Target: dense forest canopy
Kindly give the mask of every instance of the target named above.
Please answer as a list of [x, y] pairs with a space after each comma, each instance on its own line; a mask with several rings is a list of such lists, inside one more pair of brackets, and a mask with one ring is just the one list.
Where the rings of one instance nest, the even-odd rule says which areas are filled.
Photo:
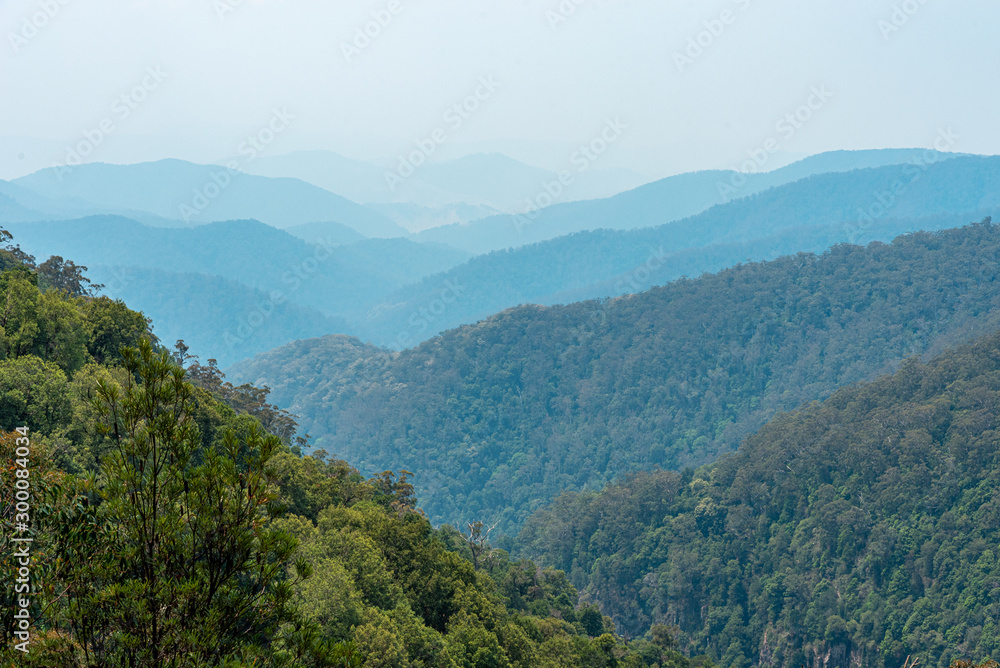
[[598, 492], [568, 493], [529, 520], [519, 539], [521, 549], [545, 564], [567, 570], [573, 583], [628, 633], [641, 634], [654, 622], [679, 626], [685, 649], [710, 653], [727, 666], [900, 666], [908, 654], [922, 657], [922, 666], [946, 666], [958, 656], [1000, 656], [1000, 554], [1000, 336], [995, 334], [922, 364], [910, 358], [894, 375], [841, 390], [827, 400], [777, 417], [744, 443], [737, 453], [698, 471], [641, 473]]

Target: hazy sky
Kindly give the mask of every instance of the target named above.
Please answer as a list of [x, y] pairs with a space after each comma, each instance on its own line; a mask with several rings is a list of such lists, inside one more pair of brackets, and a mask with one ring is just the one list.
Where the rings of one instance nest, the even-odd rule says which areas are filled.
[[[551, 169], [567, 162], [577, 146], [596, 140], [610, 118], [626, 126], [598, 166], [633, 168], [651, 177], [702, 168], [732, 167], [773, 139], [771, 164], [830, 149], [931, 146], [939, 130], [950, 127], [959, 137], [953, 151], [1000, 154], [1000, 131], [997, 123], [1000, 5], [996, 0], [723, 0], [680, 2], [669, 0], [153, 0], [4, 0], [0, 8], [0, 178], [10, 178], [64, 160], [67, 146], [95, 138], [91, 159], [113, 162], [175, 157], [211, 162], [234, 155], [242, 141], [268, 126], [276, 109], [295, 118], [263, 150], [272, 155], [305, 148], [323, 148], [385, 164], [440, 129], [436, 158], [497, 149]], [[779, 126], [787, 113], [800, 116]]]

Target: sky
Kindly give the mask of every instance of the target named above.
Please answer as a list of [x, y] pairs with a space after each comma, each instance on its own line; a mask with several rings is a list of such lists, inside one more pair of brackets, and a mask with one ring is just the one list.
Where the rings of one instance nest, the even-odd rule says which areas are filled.
[[[86, 161], [131, 162], [171, 157], [203, 162], [225, 161], [249, 137], [267, 139], [260, 152], [274, 155], [317, 147], [389, 167], [422, 142], [439, 161], [481, 151], [498, 151], [543, 168], [560, 169], [580, 146], [600, 146], [599, 167], [632, 169], [651, 179], [697, 169], [736, 168], [751, 155], [766, 156], [764, 170], [826, 150], [895, 147], [930, 147], [944, 129], [957, 138], [951, 151], [999, 154], [998, 95], [1000, 3], [995, 0], [717, 0], [351, 0], [0, 0], [0, 178], [10, 179], [63, 161], [82, 143]], [[599, 139], [610, 122], [622, 129], [606, 147]], [[281, 132], [268, 131], [278, 114]]]

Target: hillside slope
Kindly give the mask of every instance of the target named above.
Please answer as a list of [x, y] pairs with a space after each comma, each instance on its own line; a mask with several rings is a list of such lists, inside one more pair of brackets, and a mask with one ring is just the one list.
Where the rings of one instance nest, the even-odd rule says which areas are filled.
[[223, 367], [306, 336], [322, 336], [330, 333], [352, 331], [346, 321], [288, 301], [274, 303], [267, 293], [221, 277], [189, 272], [176, 272], [131, 266], [111, 267], [95, 264], [88, 272], [93, 281], [104, 285], [102, 293], [114, 299], [141, 306], [141, 311], [155, 323], [154, 332], [167, 347], [172, 347], [178, 339], [184, 339], [191, 353], [204, 359], [215, 358]]
[[841, 390], [824, 402], [778, 417], [741, 445], [739, 452], [698, 473], [644, 473], [598, 493], [568, 494], [530, 519], [520, 538], [523, 551], [571, 572], [571, 579], [628, 633], [639, 634], [656, 621], [680, 626], [687, 649], [710, 652], [726, 666], [766, 665], [787, 668], [809, 665], [896, 667], [909, 655], [920, 657], [922, 666], [946, 666], [958, 655], [979, 657], [1000, 655], [1000, 563], [997, 552], [1000, 531], [1000, 335], [991, 335], [969, 346], [950, 351], [925, 366], [911, 359], [894, 375]]
[[539, 668], [570, 666], [640, 668], [712, 668], [710, 660], [687, 658], [675, 650], [669, 633], [629, 642], [619, 636], [594, 605], [582, 605], [565, 575], [492, 550], [484, 560], [476, 543], [450, 528], [436, 530], [413, 508], [416, 500], [405, 473], [384, 472], [367, 479], [344, 461], [300, 455], [293, 417], [266, 402], [267, 389], [228, 384], [217, 367], [193, 362], [179, 346], [175, 357], [151, 342], [148, 318], [105, 296], [93, 297], [80, 268], [72, 262], [36, 265], [9, 246], [10, 236], [0, 229], [0, 302], [7, 305], [0, 345], [0, 454], [7, 483], [0, 485], [0, 506], [8, 510], [0, 521], [0, 570], [23, 568], [21, 580], [47, 583], [30, 589], [0, 588], [0, 665], [28, 668], [135, 666], [236, 666], [322, 668], [373, 666]]

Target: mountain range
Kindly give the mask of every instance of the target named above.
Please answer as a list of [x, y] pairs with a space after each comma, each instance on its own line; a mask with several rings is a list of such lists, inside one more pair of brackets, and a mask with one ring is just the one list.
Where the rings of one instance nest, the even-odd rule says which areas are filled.
[[[388, 296], [358, 329], [366, 340], [396, 348], [405, 347], [451, 327], [475, 322], [504, 309], [527, 303], [554, 304], [638, 292], [683, 276], [695, 277], [746, 261], [761, 261], [799, 252], [820, 252], [840, 242], [888, 241], [905, 232], [948, 228], [992, 214], [1000, 203], [1000, 158], [975, 156], [814, 175], [712, 208], [699, 214], [657, 226], [626, 230], [598, 229], [573, 233], [546, 242], [480, 255], [441, 274], [429, 276]], [[592, 204], [618, 220], [639, 221], [638, 208], [653, 211], [670, 208], [670, 202], [653, 185]], [[460, 286], [461, 296], [442, 305], [440, 295], [447, 285]]]
[[[772, 171], [743, 173], [721, 170], [693, 172], [665, 178], [598, 201], [570, 202], [561, 194], [566, 190], [555, 176], [535, 183], [524, 197], [537, 202], [530, 207], [522, 206], [511, 214], [498, 215], [468, 224], [456, 224], [434, 228], [420, 233], [419, 238], [447, 243], [477, 254], [544, 241], [583, 230], [608, 229], [626, 230], [660, 225], [695, 215], [716, 206], [812, 176], [909, 163], [924, 167], [958, 156], [954, 154], [920, 149], [886, 149], [858, 151], [834, 151], [813, 156]], [[580, 174], [570, 174], [574, 181]], [[539, 208], [537, 201], [547, 205]]]
[[635, 295], [549, 307], [525, 306], [505, 311], [479, 323], [452, 330], [398, 354], [341, 336], [298, 341], [229, 368], [236, 379], [272, 387], [274, 400], [301, 416], [303, 429], [314, 437], [317, 445], [368, 470], [411, 470], [431, 521], [460, 524], [481, 519], [512, 533], [535, 510], [563, 490], [595, 489], [630, 471], [701, 465], [731, 450], [778, 412], [827, 396], [836, 388], [893, 370], [905, 357], [939, 350], [1000, 326], [1000, 227], [979, 223], [966, 228], [901, 236], [890, 245], [874, 241], [866, 247], [842, 244], [819, 256], [801, 253], [676, 282]]
[[[352, 331], [346, 317], [357, 319], [387, 294], [430, 273], [439, 272], [467, 259], [467, 254], [448, 247], [417, 243], [404, 239], [364, 239], [344, 246], [340, 228], [321, 226], [292, 229], [307, 238], [320, 233], [319, 243], [311, 243], [287, 232], [256, 221], [229, 221], [188, 228], [152, 227], [118, 216], [94, 216], [76, 220], [5, 224], [23, 250], [39, 256], [60, 255], [94, 269], [95, 278], [106, 285], [105, 293], [116, 298], [127, 298], [157, 322], [176, 323], [199, 345], [192, 352], [227, 364], [306, 335]], [[204, 319], [192, 321], [188, 306], [206, 310]]]
[[[314, 643], [356, 663], [391, 649], [392, 664], [450, 665], [475, 650], [473, 665], [711, 666], [814, 665], [897, 667], [917, 655], [930, 666], [1000, 653], [997, 468], [997, 379], [1000, 370], [1000, 227], [989, 217], [999, 206], [1000, 158], [924, 152], [825, 154], [736, 186], [732, 171], [689, 175], [581, 206], [561, 237], [479, 254], [420, 235], [377, 235], [363, 215], [472, 215], [481, 204], [451, 203], [437, 211], [401, 201], [361, 206], [296, 179], [254, 176], [256, 193], [224, 210], [274, 214], [269, 197], [300, 191], [310, 200], [279, 220], [239, 219], [201, 223], [165, 218], [172, 186], [143, 183], [162, 168], [171, 176], [214, 168], [187, 164], [82, 167], [74, 186], [44, 185], [50, 174], [0, 184], [0, 221], [21, 249], [0, 249], [6, 310], [0, 330], [0, 417], [4, 431], [30, 422], [43, 483], [102, 472], [95, 480], [115, 480], [94, 391], [116, 406], [116, 382], [145, 397], [152, 367], [171, 370], [167, 349], [126, 356], [137, 376], [120, 368], [122, 349], [153, 333], [187, 368], [186, 408], [193, 443], [233, 449], [270, 431], [268, 483], [280, 500], [274, 525], [300, 539], [296, 569], [316, 570], [318, 585], [292, 583]], [[62, 555], [88, 505], [70, 497], [35, 537]], [[658, 225], [655, 212], [677, 215], [676, 203], [719, 177], [727, 201]], [[203, 478], [226, 498], [243, 498], [242, 468]], [[438, 178], [488, 195], [473, 173], [476, 158]], [[133, 561], [114, 539], [102, 548], [112, 572]], [[81, 269], [108, 295], [139, 305], [88, 295]], [[80, 611], [54, 599], [45, 609], [67, 620]], [[344, 212], [307, 221], [311, 205]], [[87, 583], [60, 565], [49, 577]], [[589, 228], [617, 217], [639, 224]], [[127, 399], [120, 407], [129, 415], [146, 407]], [[0, 440], [12, 452], [14, 434]]]
[[[547, 181], [559, 176], [554, 172], [529, 165], [499, 153], [477, 153], [450, 160], [421, 164], [412, 175], [393, 188], [387, 182], [386, 174], [396, 172], [398, 160], [388, 160], [383, 166], [355, 160], [327, 151], [316, 150], [295, 152], [278, 156], [263, 156], [245, 165], [244, 172], [272, 177], [294, 177], [366, 204], [413, 204], [429, 210], [440, 209], [459, 204], [509, 212], [516, 211]], [[567, 199], [595, 199], [609, 196], [647, 182], [640, 174], [626, 170], [595, 170], [582, 176], [567, 194]]]
[[[64, 173], [55, 168], [0, 185], [0, 214], [25, 249], [40, 256], [47, 252], [74, 258], [98, 271], [103, 281], [159, 322], [188, 322], [178, 310], [184, 302], [210, 300], [219, 320], [238, 327], [259, 310], [270, 312], [269, 293], [307, 310], [294, 317], [268, 319], [272, 334], [258, 341], [190, 322], [185, 328], [201, 355], [229, 364], [265, 350], [263, 341], [277, 345], [323, 333], [350, 334], [377, 345], [403, 350], [452, 327], [473, 323], [521, 303], [555, 304], [634, 293], [677, 279], [798, 252], [820, 253], [841, 241], [887, 241], [904, 232], [949, 228], [994, 213], [1000, 164], [993, 158], [899, 149], [822, 154], [768, 173], [747, 175], [734, 200], [719, 204], [721, 186], [731, 187], [743, 177], [733, 172], [702, 172], [670, 178], [605, 199], [550, 206], [530, 226], [555, 224], [550, 233], [572, 232], [553, 239], [475, 256], [462, 247], [462, 231], [509, 219], [490, 218], [465, 226], [443, 226], [407, 238], [367, 239], [368, 235], [402, 235], [406, 232], [389, 218], [423, 214], [419, 204], [360, 205], [294, 178], [238, 175], [204, 211], [205, 216], [244, 213], [275, 224], [233, 221], [198, 225], [167, 219], [185, 182], [221, 175], [220, 168], [173, 161], [126, 166], [85, 165]], [[532, 168], [495, 156], [472, 157], [443, 166], [427, 165], [427, 172], [486, 191], [476, 174], [507, 170], [509, 179], [534, 179]], [[112, 277], [117, 273], [135, 277], [128, 290]], [[72, 216], [86, 211], [126, 211], [126, 217], [109, 214]], [[671, 217], [710, 207], [686, 218]], [[251, 294], [260, 308], [247, 308]], [[162, 272], [147, 281], [149, 268]], [[288, 223], [284, 234], [273, 226]]]
[[202, 224], [215, 221], [252, 218], [278, 228], [329, 220], [344, 224], [367, 237], [405, 236], [407, 232], [382, 215], [331, 192], [292, 178], [272, 179], [250, 175], [221, 166], [199, 165], [179, 160], [168, 159], [155, 162], [130, 165], [86, 164], [75, 167], [53, 167], [13, 180], [13, 185], [60, 204], [92, 208], [88, 213], [115, 213], [144, 212], [177, 225]]

